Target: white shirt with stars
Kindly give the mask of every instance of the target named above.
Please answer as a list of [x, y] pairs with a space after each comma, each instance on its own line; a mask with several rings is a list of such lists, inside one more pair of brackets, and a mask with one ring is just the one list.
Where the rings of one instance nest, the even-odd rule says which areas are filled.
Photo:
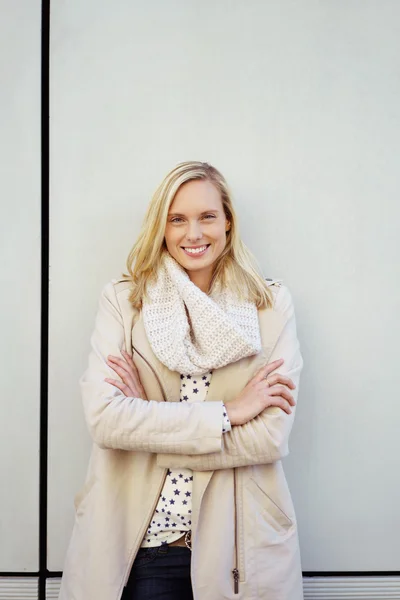
[[[191, 502], [193, 476], [191, 470], [187, 469], [171, 470], [169, 469], [158, 503], [141, 546], [146, 548], [168, 544], [178, 539], [184, 534], [191, 529], [192, 500]], [[212, 370], [203, 375], [195, 376], [181, 375], [180, 402], [199, 402], [204, 401], [211, 382]], [[221, 427], [224, 434], [231, 430], [231, 425], [223, 404]]]

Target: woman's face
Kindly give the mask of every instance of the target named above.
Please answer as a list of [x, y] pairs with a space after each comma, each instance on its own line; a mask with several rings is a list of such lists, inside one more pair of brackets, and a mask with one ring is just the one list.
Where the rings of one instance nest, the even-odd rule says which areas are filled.
[[165, 233], [165, 239], [167, 248], [172, 257], [186, 270], [191, 280], [203, 290], [207, 292], [211, 280], [214, 264], [225, 248], [226, 240], [226, 233], [230, 227], [225, 215], [219, 190], [209, 180], [193, 180], [181, 185], [169, 209]]

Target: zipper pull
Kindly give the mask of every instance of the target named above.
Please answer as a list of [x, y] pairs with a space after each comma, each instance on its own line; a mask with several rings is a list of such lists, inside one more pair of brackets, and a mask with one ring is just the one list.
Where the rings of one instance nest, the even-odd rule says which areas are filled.
[[237, 594], [239, 593], [239, 572], [237, 568], [234, 568], [232, 571], [234, 579], [234, 593]]

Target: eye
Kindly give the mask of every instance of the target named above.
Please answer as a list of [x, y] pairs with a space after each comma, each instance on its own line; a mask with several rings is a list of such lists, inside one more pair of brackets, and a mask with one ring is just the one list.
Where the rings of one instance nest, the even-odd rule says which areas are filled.
[[169, 221], [172, 223], [177, 223], [182, 222], [183, 219], [180, 217], [174, 217]]
[[213, 214], [208, 214], [203, 217], [206, 219], [214, 219], [215, 217], [215, 215]]

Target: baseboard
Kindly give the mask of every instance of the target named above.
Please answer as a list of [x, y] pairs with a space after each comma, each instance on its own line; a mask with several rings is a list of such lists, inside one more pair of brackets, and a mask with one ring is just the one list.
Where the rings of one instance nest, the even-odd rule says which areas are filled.
[[36, 578], [1, 577], [0, 578], [0, 600], [38, 600], [38, 579]]
[[46, 586], [46, 600], [57, 600], [58, 598], [60, 588], [61, 578], [50, 578], [52, 579], [47, 579]]
[[[400, 577], [303, 577], [304, 596], [304, 600], [400, 600]], [[47, 596], [47, 600], [57, 600], [60, 583], [60, 579], [48, 580], [47, 587], [48, 591]]]
[[[400, 600], [400, 577], [307, 577], [303, 577], [304, 595], [304, 600]], [[0, 600], [38, 600], [38, 580], [34, 578], [0, 577]], [[61, 578], [48, 578], [46, 588], [46, 600], [57, 600], [60, 586]]]
[[400, 577], [303, 577], [304, 600], [384, 600], [388, 599], [395, 600], [400, 600]]

